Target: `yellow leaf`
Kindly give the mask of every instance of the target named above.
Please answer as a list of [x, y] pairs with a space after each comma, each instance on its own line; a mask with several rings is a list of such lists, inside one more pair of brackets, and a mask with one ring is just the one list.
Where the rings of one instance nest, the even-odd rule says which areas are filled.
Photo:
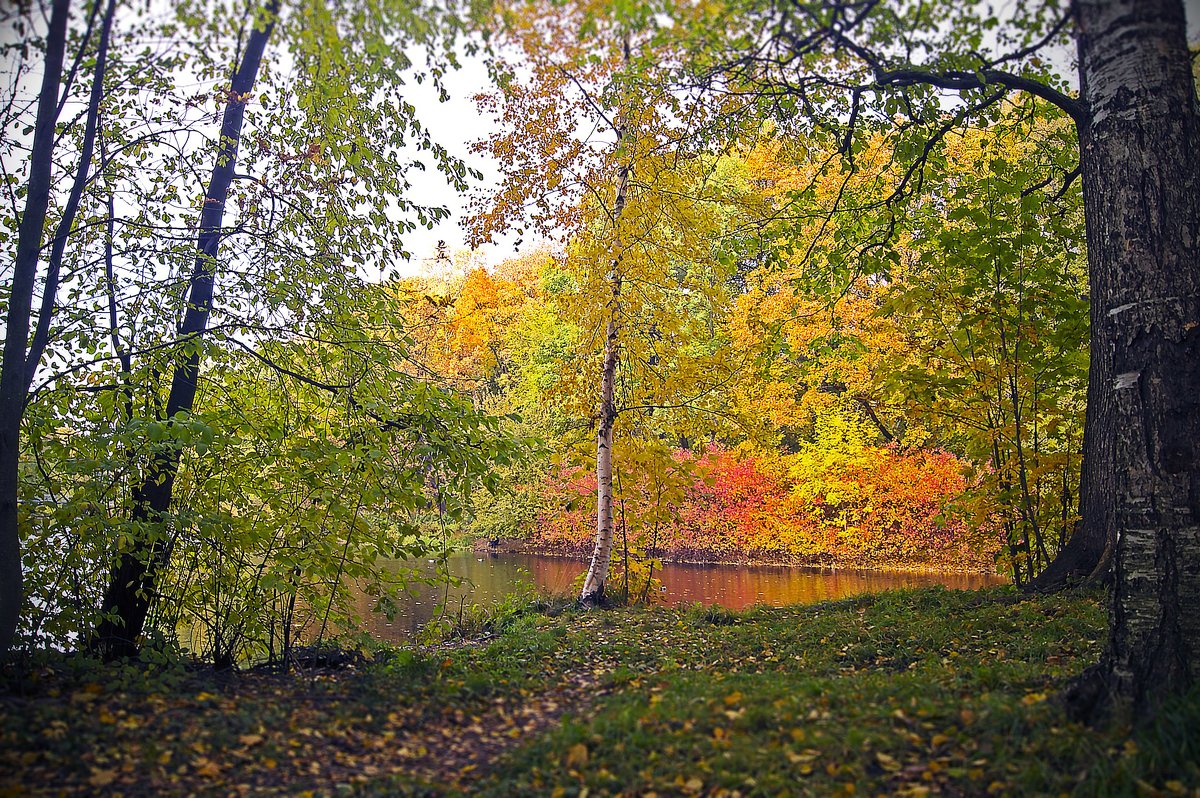
[[881, 767], [885, 770], [894, 772], [900, 770], [900, 765], [893, 757], [881, 752], [876, 752], [876, 758]]
[[264, 738], [258, 734], [246, 734], [239, 736], [238, 741], [244, 746], [252, 746], [262, 742]]
[[724, 697], [725, 705], [732, 706], [738, 703], [742, 700], [743, 696], [740, 691], [734, 691], [734, 692]]
[[103, 787], [112, 783], [117, 777], [117, 771], [114, 769], [101, 769], [93, 768], [89, 780], [90, 785], [96, 787]]
[[566, 758], [566, 764], [568, 768], [585, 766], [587, 762], [589, 753], [586, 745], [582, 743], [578, 743], [569, 749]]

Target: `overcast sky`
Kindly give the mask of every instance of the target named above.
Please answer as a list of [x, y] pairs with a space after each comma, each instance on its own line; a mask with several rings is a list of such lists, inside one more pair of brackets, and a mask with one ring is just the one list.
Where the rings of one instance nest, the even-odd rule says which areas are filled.
[[[419, 110], [419, 118], [430, 130], [435, 140], [466, 161], [468, 165], [484, 173], [483, 187], [496, 185], [497, 171], [490, 157], [469, 152], [470, 144], [485, 137], [493, 124], [491, 118], [480, 113], [473, 98], [481, 91], [487, 91], [490, 85], [485, 67], [480, 59], [463, 58], [463, 68], [448, 75], [446, 84], [452, 98], [444, 103], [438, 102], [436, 93], [428, 83], [421, 85], [413, 84], [408, 98]], [[413, 201], [428, 205], [442, 205], [450, 209], [451, 217], [431, 230], [420, 229], [409, 236], [409, 251], [413, 254], [412, 271], [416, 271], [422, 260], [433, 257], [439, 240], [444, 240], [451, 251], [466, 249], [466, 235], [460, 223], [466, 212], [469, 197], [458, 193], [447, 184], [443, 175], [434, 169], [423, 172], [415, 171], [409, 176], [413, 184]], [[513, 255], [515, 237], [497, 245], [484, 245], [477, 254], [487, 263], [495, 264]]]

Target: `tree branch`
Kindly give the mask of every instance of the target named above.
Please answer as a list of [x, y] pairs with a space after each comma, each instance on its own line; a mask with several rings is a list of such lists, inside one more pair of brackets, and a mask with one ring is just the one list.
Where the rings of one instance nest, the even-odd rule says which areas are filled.
[[979, 89], [994, 85], [998, 85], [1032, 94], [1060, 108], [1074, 120], [1077, 126], [1085, 125], [1089, 117], [1086, 106], [1078, 100], [1033, 79], [989, 68], [978, 72], [951, 70], [941, 73], [932, 72], [917, 68], [878, 71], [876, 75], [876, 83], [881, 86], [902, 87], [923, 84], [956, 91]]

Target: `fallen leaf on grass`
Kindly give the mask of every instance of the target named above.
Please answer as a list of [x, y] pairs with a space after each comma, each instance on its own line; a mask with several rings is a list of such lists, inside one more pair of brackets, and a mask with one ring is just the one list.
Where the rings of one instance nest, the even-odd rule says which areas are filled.
[[900, 764], [892, 757], [887, 754], [880, 752], [876, 752], [876, 758], [879, 764], [884, 770], [892, 772], [900, 770]]
[[587, 764], [589, 754], [587, 746], [582, 743], [578, 743], [570, 748], [566, 756], [566, 765], [568, 768], [575, 767], [581, 767]]

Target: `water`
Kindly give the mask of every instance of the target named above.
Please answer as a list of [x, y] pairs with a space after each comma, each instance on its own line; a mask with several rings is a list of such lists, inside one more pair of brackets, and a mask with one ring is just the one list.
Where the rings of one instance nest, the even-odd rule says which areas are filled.
[[[837, 571], [771, 566], [665, 564], [665, 569], [657, 574], [665, 589], [658, 598], [670, 605], [698, 603], [740, 609], [755, 604], [781, 605], [814, 603], [862, 593], [939, 584], [954, 589], [972, 589], [1003, 582], [1001, 577], [984, 575], [842, 570]], [[439, 605], [445, 603], [449, 617], [456, 617], [461, 600], [468, 606], [493, 604], [515, 589], [520, 582], [533, 585], [541, 591], [558, 595], [572, 593], [572, 581], [586, 570], [587, 561], [534, 555], [461, 553], [452, 554], [447, 561], [450, 573], [464, 579], [462, 586], [438, 587], [419, 586], [419, 595], [406, 604], [391, 622], [379, 613], [369, 613], [371, 599], [362, 595], [358, 607], [368, 631], [378, 638], [394, 641], [410, 640], [415, 632], [440, 612]], [[429, 573], [435, 566], [427, 563]]]

